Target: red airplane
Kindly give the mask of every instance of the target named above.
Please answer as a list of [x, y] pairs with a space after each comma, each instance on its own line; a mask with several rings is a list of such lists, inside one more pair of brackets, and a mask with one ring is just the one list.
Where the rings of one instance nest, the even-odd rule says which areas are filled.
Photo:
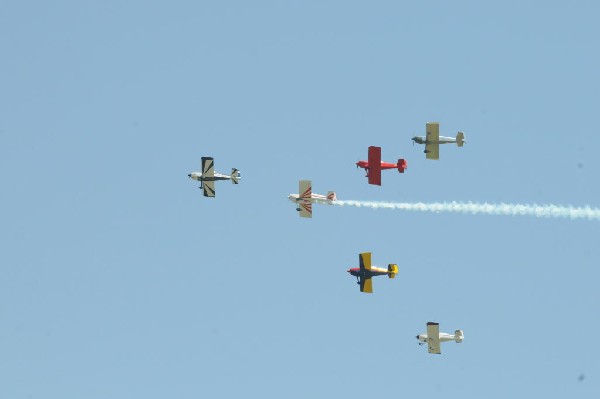
[[397, 164], [387, 163], [381, 161], [381, 147], [371, 146], [368, 149], [368, 161], [359, 161], [356, 163], [357, 167], [365, 168], [367, 175], [369, 184], [377, 185], [381, 185], [381, 170], [390, 169], [398, 169], [399, 173], [404, 173], [404, 171], [407, 167], [407, 161], [404, 159], [398, 159]]

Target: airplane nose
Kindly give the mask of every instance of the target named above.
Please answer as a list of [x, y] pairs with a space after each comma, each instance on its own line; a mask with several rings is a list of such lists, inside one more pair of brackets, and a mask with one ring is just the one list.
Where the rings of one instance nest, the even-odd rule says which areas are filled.
[[191, 174], [188, 174], [188, 177], [191, 178]]

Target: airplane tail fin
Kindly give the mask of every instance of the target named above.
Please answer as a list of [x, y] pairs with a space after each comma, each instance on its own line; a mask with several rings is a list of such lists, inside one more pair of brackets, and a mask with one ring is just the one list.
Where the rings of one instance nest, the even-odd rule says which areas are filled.
[[398, 159], [397, 166], [399, 173], [404, 173], [404, 170], [407, 169], [407, 161], [404, 159]]
[[239, 179], [241, 179], [241, 175], [238, 169], [234, 168], [232, 168], [231, 175], [231, 180], [233, 184], [237, 184], [239, 183]]
[[328, 191], [327, 196], [327, 200], [332, 201], [336, 201], [337, 199], [336, 193], [333, 191]]
[[461, 330], [456, 330], [455, 333], [455, 342], [457, 343], [461, 343], [463, 341], [464, 337], [463, 331]]
[[463, 147], [464, 143], [466, 142], [464, 138], [464, 133], [462, 132], [458, 132], [456, 136], [456, 142], [458, 147]]
[[395, 264], [388, 264], [388, 277], [391, 278], [395, 278], [395, 277], [398, 272], [398, 266]]

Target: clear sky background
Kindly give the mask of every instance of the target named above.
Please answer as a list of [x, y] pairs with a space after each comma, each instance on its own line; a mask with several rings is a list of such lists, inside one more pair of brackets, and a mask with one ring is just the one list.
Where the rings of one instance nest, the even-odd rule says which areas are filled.
[[[298, 191], [298, 179], [312, 179], [314, 192], [336, 191], [340, 199], [395, 201], [487, 201], [599, 206], [598, 116], [600, 85], [599, 4], [593, 1], [446, 2], [354, 1], [2, 1], [0, 12], [0, 398], [148, 398], [259, 397], [263, 398], [532, 397], [594, 397], [600, 391], [598, 285], [598, 221], [423, 213], [317, 206], [312, 219], [300, 219], [285, 196]], [[186, 174], [200, 169], [200, 156], [214, 156], [217, 171], [242, 170], [241, 185], [219, 182], [215, 199], [206, 198]], [[375, 278], [373, 295], [362, 294], [346, 269], [356, 266], [361, 251], [372, 251], [375, 265], [399, 264], [397, 279]], [[407, 173], [384, 172], [382, 187], [369, 186], [355, 162], [366, 157], [368, 145], [381, 145], [384, 160], [408, 159]], [[441, 146], [441, 161], [429, 161], [409, 137], [424, 133], [426, 121], [439, 121], [442, 136], [466, 132], [466, 147]], [[443, 344], [441, 356], [430, 355], [415, 339], [429, 321], [438, 321], [442, 331], [465, 330], [465, 342]]]

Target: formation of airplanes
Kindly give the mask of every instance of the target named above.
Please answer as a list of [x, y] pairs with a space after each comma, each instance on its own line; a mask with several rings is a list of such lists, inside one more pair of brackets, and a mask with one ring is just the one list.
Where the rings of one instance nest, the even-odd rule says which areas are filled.
[[[365, 169], [369, 184], [381, 186], [381, 170], [396, 169], [402, 174], [407, 168], [407, 161], [401, 157], [396, 163], [381, 162], [381, 147], [371, 146], [368, 149], [368, 160], [359, 160], [356, 164], [357, 168]], [[458, 132], [455, 138], [442, 136], [439, 135], [439, 122], [427, 122], [426, 127], [426, 136], [412, 136], [412, 143], [425, 144], [426, 159], [439, 160], [439, 144], [456, 143], [458, 147], [463, 147], [466, 142], [464, 132]], [[187, 177], [201, 182], [200, 188], [204, 190], [204, 197], [215, 197], [215, 182], [219, 180], [230, 180], [234, 184], [238, 184], [241, 177], [239, 170], [234, 167], [230, 175], [221, 174], [214, 171], [214, 159], [210, 157], [202, 157], [202, 172], [191, 172]], [[289, 198], [299, 205], [297, 209], [302, 217], [312, 217], [312, 203], [324, 203], [329, 204], [336, 199], [334, 192], [330, 192], [325, 196], [314, 194], [310, 191], [306, 192], [306, 188], [310, 188], [310, 181], [307, 187], [301, 186], [298, 195], [290, 194]], [[304, 180], [300, 182], [308, 182]]]
[[[371, 260], [371, 252], [364, 252], [359, 254], [359, 267], [350, 268], [347, 272], [356, 278], [361, 292], [366, 293], [373, 293], [372, 277], [387, 275], [391, 279], [395, 278], [399, 270], [397, 264], [390, 263], [386, 268], [373, 266]], [[215, 182], [221, 180], [229, 180], [234, 184], [238, 184], [241, 177], [239, 170], [233, 167], [230, 175], [217, 173], [214, 169], [214, 159], [210, 157], [201, 157], [201, 171], [188, 173], [189, 178], [198, 181], [205, 197], [216, 197]], [[298, 194], [288, 194], [288, 199], [293, 202], [300, 217], [312, 218], [312, 204], [334, 205], [337, 200], [335, 191], [330, 191], [325, 195], [312, 193], [312, 182], [308, 180], [300, 180]], [[371, 146], [368, 149], [368, 160], [361, 160], [356, 163], [357, 168], [365, 169], [369, 184], [381, 186], [381, 170], [396, 169], [402, 174], [407, 168], [407, 161], [401, 157], [396, 163], [389, 163], [381, 161], [381, 147]], [[439, 160], [439, 144], [456, 143], [458, 147], [462, 147], [466, 141], [463, 132], [458, 132], [455, 138], [439, 136], [439, 122], [428, 122], [426, 126], [426, 136], [412, 136], [413, 143], [424, 144], [426, 158], [432, 160]], [[462, 330], [456, 330], [454, 334], [439, 333], [439, 322], [427, 322], [427, 332], [416, 336], [420, 345], [428, 344], [428, 353], [435, 354], [441, 354], [441, 342], [452, 341], [459, 343], [463, 341], [464, 335]]]

